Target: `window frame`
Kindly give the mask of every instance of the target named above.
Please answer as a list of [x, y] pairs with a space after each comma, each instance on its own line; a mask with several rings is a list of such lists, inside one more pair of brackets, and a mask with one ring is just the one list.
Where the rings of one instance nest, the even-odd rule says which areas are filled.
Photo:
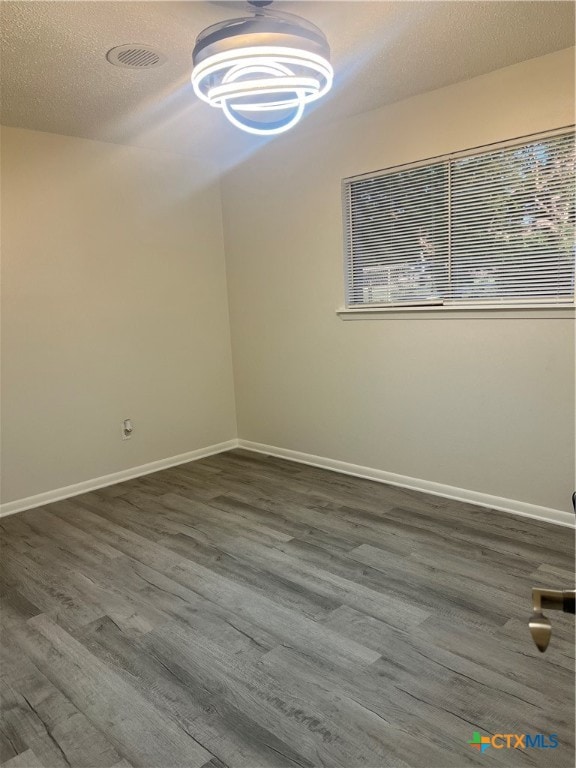
[[[488, 301], [476, 300], [471, 301], [459, 300], [436, 300], [375, 304], [349, 303], [348, 288], [349, 260], [351, 251], [349, 235], [351, 228], [352, 212], [348, 197], [352, 182], [367, 180], [418, 168], [515, 147], [519, 147], [535, 142], [550, 139], [575, 132], [576, 124], [570, 124], [546, 131], [529, 134], [421, 159], [413, 162], [397, 164], [366, 173], [357, 174], [343, 178], [341, 182], [342, 223], [343, 231], [343, 269], [345, 305], [337, 310], [337, 314], [344, 318], [357, 319], [363, 315], [374, 319], [391, 314], [440, 312], [447, 313], [451, 316], [471, 316], [475, 313], [499, 310], [504, 318], [516, 310], [527, 312], [526, 317], [539, 316], [540, 310], [556, 310], [564, 313], [570, 309], [573, 315], [576, 307], [576, 291], [575, 298], [551, 302], [546, 296], [540, 299], [536, 297], [515, 300]], [[451, 206], [450, 202], [451, 186], [449, 181], [448, 192], [448, 219], [451, 215]], [[550, 316], [557, 316], [554, 311]]]

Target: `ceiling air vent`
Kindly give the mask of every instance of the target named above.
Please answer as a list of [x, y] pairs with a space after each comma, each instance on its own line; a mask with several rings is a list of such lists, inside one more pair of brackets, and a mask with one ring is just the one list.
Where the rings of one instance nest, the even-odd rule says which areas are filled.
[[166, 56], [154, 50], [147, 46], [139, 44], [127, 44], [110, 49], [106, 55], [107, 60], [112, 64], [116, 66], [133, 69], [147, 69], [159, 67], [166, 62]]

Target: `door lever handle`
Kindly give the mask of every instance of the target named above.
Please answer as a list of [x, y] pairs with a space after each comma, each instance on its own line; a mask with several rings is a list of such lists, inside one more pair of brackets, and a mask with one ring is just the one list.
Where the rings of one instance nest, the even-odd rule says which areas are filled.
[[557, 610], [573, 614], [575, 613], [576, 595], [576, 590], [553, 590], [537, 588], [532, 588], [533, 613], [529, 621], [529, 627], [534, 641], [539, 651], [545, 652], [550, 642], [552, 631], [550, 622], [543, 612], [544, 609], [551, 610]]

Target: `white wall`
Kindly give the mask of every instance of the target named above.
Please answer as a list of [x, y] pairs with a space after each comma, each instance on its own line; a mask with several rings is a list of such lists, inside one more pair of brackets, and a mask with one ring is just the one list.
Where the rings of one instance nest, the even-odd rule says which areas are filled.
[[[236, 433], [219, 186], [205, 179], [202, 170], [185, 159], [144, 150], [6, 127], [2, 130], [3, 362], [2, 377], [3, 503], [232, 439]], [[127, 416], [134, 420], [135, 434], [130, 441], [121, 441], [120, 424]]]
[[[178, 156], [19, 129], [2, 130], [3, 361], [2, 382], [3, 502], [8, 502], [228, 440], [236, 436], [226, 284], [228, 280], [240, 438], [552, 508], [567, 509], [574, 482], [574, 322], [566, 312], [516, 313], [509, 315], [396, 315], [385, 320], [345, 322], [335, 314], [343, 302], [340, 181], [342, 177], [573, 123], [574, 117], [573, 51], [563, 51], [342, 121], [319, 135], [300, 130], [275, 140], [223, 180], [222, 198], [226, 227], [227, 278], [225, 273], [219, 188], [200, 168]], [[120, 422], [132, 417], [137, 431], [131, 441], [120, 440]]]
[[570, 311], [492, 315], [397, 315], [387, 320], [343, 321], [334, 311], [343, 305], [341, 196], [341, 178], [574, 123], [574, 50], [570, 49], [526, 62], [340, 122], [322, 133], [308, 134], [302, 131], [278, 138], [243, 165], [229, 173], [222, 187], [239, 435], [243, 439], [317, 455], [555, 509], [568, 510], [574, 482], [574, 325]]

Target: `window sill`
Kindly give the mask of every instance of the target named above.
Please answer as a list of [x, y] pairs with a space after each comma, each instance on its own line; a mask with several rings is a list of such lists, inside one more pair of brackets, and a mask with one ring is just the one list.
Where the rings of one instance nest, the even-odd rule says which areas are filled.
[[342, 308], [335, 312], [343, 320], [418, 319], [491, 319], [576, 319], [576, 304], [546, 304], [509, 307], [490, 305], [479, 306], [469, 305], [431, 305], [382, 307]]

